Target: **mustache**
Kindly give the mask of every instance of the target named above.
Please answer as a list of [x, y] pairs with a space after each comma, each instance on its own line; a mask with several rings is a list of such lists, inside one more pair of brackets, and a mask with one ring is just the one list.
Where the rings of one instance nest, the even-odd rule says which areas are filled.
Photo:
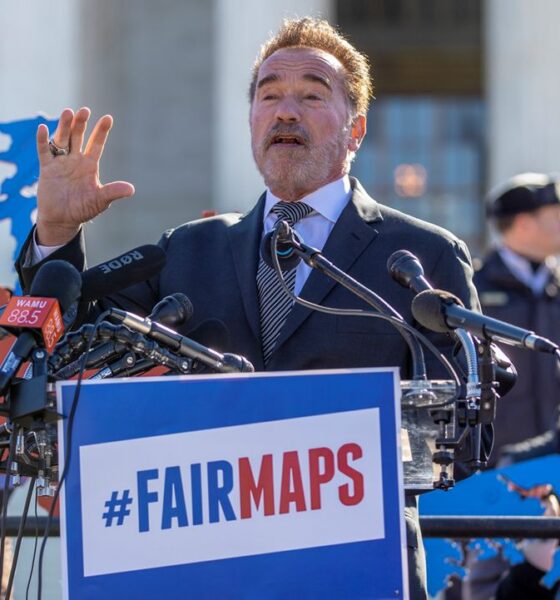
[[275, 138], [279, 136], [292, 136], [298, 138], [305, 145], [309, 145], [310, 137], [304, 128], [296, 124], [277, 124], [268, 132], [264, 140], [264, 146], [268, 149], [273, 143]]

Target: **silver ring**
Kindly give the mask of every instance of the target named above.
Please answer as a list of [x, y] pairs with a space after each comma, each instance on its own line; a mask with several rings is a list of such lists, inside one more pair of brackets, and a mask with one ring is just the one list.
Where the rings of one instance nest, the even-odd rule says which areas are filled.
[[70, 152], [70, 148], [69, 146], [65, 148], [57, 146], [51, 137], [49, 141], [49, 147], [51, 152], [53, 156], [65, 156], [69, 154]]

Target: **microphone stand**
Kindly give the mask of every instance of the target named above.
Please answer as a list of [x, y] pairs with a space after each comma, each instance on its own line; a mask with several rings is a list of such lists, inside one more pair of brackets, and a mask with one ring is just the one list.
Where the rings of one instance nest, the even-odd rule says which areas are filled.
[[[480, 470], [485, 464], [482, 460], [480, 412], [481, 385], [478, 371], [477, 348], [471, 334], [463, 329], [455, 329], [454, 334], [462, 346], [466, 357], [467, 367], [467, 377], [465, 395], [457, 399], [455, 411], [444, 408], [436, 409], [431, 411], [431, 416], [440, 429], [440, 434], [436, 442], [436, 450], [433, 455], [433, 462], [440, 465], [439, 481], [433, 485], [439, 489], [448, 489], [454, 486], [454, 479], [449, 476], [448, 467], [453, 464], [455, 449], [465, 436], [469, 427], [474, 428], [473, 439], [473, 459], [469, 462], [472, 470]], [[455, 434], [460, 433], [451, 439], [447, 436], [447, 427], [455, 417]]]
[[[23, 379], [14, 378], [9, 384], [6, 396], [6, 402], [0, 406], [0, 414], [5, 415], [9, 422], [10, 448], [8, 460], [1, 466], [6, 478], [3, 497], [0, 549], [0, 575], [4, 571], [4, 555], [6, 506], [8, 501], [8, 479], [15, 486], [20, 485], [21, 476], [31, 476], [31, 482], [17, 538], [15, 552], [10, 570], [6, 597], [9, 599], [18, 558], [23, 524], [27, 516], [30, 501], [34, 488], [38, 495], [54, 495], [54, 489], [51, 484], [56, 478], [56, 451], [47, 429], [59, 416], [56, 412], [55, 402], [51, 390], [52, 386], [48, 384], [48, 373], [47, 352], [45, 348], [37, 347], [32, 352], [30, 358], [31, 363]], [[30, 433], [36, 442], [31, 454], [27, 441]]]
[[[446, 490], [454, 486], [454, 480], [448, 472], [448, 467], [453, 464], [455, 449], [465, 438], [470, 428], [474, 428], [473, 443], [473, 457], [469, 464], [473, 470], [479, 470], [485, 466], [486, 458], [482, 444], [482, 426], [492, 422], [495, 414], [494, 365], [489, 343], [481, 343], [478, 351], [471, 334], [461, 329], [456, 329], [455, 333], [465, 352], [467, 363], [467, 377], [465, 397], [456, 401], [456, 410], [445, 406], [440, 406], [430, 409], [430, 415], [439, 428], [439, 436], [436, 440], [436, 450], [433, 454], [433, 462], [440, 467], [439, 479], [434, 482], [434, 488]], [[282, 245], [281, 258], [290, 258], [293, 254], [300, 258], [312, 268], [320, 271], [343, 286], [382, 313], [391, 315], [403, 322], [402, 316], [379, 296], [339, 269], [323, 256], [320, 251], [305, 244], [285, 221], [281, 221], [277, 225], [274, 233], [271, 238], [271, 251], [274, 263], [279, 263], [275, 244]], [[427, 380], [425, 365], [422, 350], [417, 339], [409, 331], [403, 331], [403, 336], [408, 344], [412, 355], [414, 379], [412, 392], [406, 396], [423, 400], [431, 396], [436, 397]], [[451, 437], [447, 435], [449, 426], [454, 420], [454, 431]], [[479, 365], [478, 356], [479, 351], [481, 356]]]
[[480, 401], [478, 413], [477, 433], [478, 447], [474, 447], [474, 459], [473, 466], [478, 469], [484, 468], [487, 463], [487, 456], [481, 443], [482, 439], [482, 429], [484, 425], [491, 425], [495, 419], [496, 415], [496, 404], [498, 396], [496, 389], [496, 363], [493, 357], [491, 348], [491, 344], [488, 340], [479, 341], [478, 349], [479, 355], [480, 391]]
[[[389, 304], [377, 294], [344, 272], [323, 256], [320, 251], [307, 245], [295, 235], [293, 230], [286, 221], [279, 221], [276, 226], [276, 234], [271, 238], [272, 252], [275, 256], [275, 247], [276, 239], [283, 245], [287, 246], [309, 266], [321, 272], [341, 285], [383, 314], [391, 316], [403, 322], [402, 316]], [[402, 334], [409, 347], [412, 358], [413, 380], [418, 388], [411, 393], [417, 393], [422, 396], [428, 394], [427, 377], [423, 351], [417, 339], [406, 330], [400, 329]]]

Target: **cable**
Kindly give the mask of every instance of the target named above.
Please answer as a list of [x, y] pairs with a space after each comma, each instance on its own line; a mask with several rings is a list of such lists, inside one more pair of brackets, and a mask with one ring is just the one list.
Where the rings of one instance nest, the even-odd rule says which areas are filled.
[[29, 600], [29, 593], [33, 575], [36, 556], [39, 535], [38, 524], [38, 513], [37, 509], [38, 501], [37, 492], [35, 488], [34, 517], [35, 515], [35, 539], [30, 571], [28, 580], [26, 588], [26, 600]]
[[10, 478], [11, 465], [14, 459], [17, 434], [13, 430], [10, 440], [10, 446], [8, 460], [8, 468], [6, 471], [2, 501], [2, 511], [0, 529], [0, 586], [3, 579], [4, 556], [6, 532], [7, 509], [8, 501], [9, 480]]
[[82, 359], [83, 363], [76, 382], [76, 386], [70, 410], [68, 416], [66, 431], [65, 458], [64, 464], [48, 515], [39, 554], [38, 575], [37, 600], [41, 600], [42, 590], [42, 570], [45, 547], [56, 504], [60, 494], [61, 489], [69, 468], [71, 452], [71, 439], [73, 422], [76, 411], [88, 354], [95, 338], [94, 334], [100, 324], [105, 318], [110, 311], [104, 311], [97, 319], [95, 323], [85, 351]]
[[6, 592], [5, 600], [9, 600], [15, 575], [19, 553], [25, 525], [26, 522], [36, 480], [36, 476], [33, 476], [30, 481], [30, 485], [27, 494], [22, 514], [19, 525], [13, 557]]
[[[362, 316], [382, 319], [391, 323], [395, 326], [401, 335], [403, 335], [401, 328], [407, 331], [423, 343], [445, 368], [455, 383], [457, 388], [461, 387], [461, 383], [457, 374], [448, 360], [434, 345], [428, 338], [403, 320], [402, 321], [392, 316], [359, 309], [339, 309], [323, 306], [310, 302], [295, 295], [286, 284], [284, 279], [277, 254], [274, 250], [272, 253], [272, 260], [276, 273], [280, 280], [281, 285], [284, 291], [297, 303], [307, 308], [328, 314], [332, 314], [340, 316]], [[278, 230], [276, 230], [273, 235], [271, 242], [274, 248], [277, 244]]]

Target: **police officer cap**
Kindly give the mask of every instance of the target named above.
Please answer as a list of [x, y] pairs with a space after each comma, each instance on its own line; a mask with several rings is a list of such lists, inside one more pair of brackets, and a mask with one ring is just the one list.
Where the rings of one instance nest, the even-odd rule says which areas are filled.
[[498, 218], [510, 216], [525, 212], [532, 212], [544, 206], [560, 204], [560, 179], [543, 174], [535, 173], [526, 173], [516, 176], [492, 191], [488, 197], [487, 211], [488, 216]]

